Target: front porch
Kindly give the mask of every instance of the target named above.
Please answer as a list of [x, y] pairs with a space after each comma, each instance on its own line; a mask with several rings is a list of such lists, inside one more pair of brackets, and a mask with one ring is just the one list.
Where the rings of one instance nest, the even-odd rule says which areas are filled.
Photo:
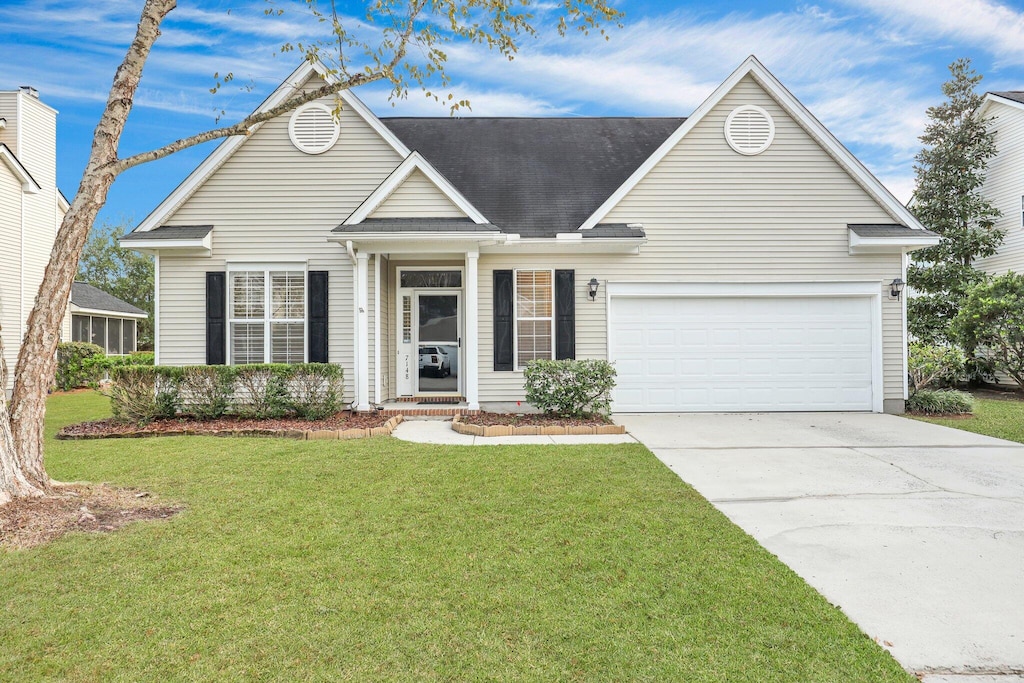
[[435, 221], [430, 224], [435, 230], [425, 232], [422, 220], [415, 227], [405, 220], [366, 221], [361, 224], [336, 228], [330, 239], [343, 246], [352, 264], [354, 295], [354, 409], [365, 412], [377, 407], [396, 414], [453, 415], [480, 410], [478, 369], [479, 323], [478, 267], [480, 247], [500, 242], [504, 236], [494, 227], [457, 220]]

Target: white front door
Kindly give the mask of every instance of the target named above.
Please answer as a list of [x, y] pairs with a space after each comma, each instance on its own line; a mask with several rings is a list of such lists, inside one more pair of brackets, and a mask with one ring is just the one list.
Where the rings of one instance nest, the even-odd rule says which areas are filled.
[[462, 300], [463, 273], [461, 268], [400, 267], [398, 271], [396, 343], [397, 350], [396, 381], [397, 396], [406, 398], [421, 395], [462, 395], [465, 389], [463, 378], [463, 321]]
[[457, 292], [416, 292], [415, 313], [416, 365], [417, 395], [434, 394], [460, 394], [462, 389], [461, 374], [461, 294]]

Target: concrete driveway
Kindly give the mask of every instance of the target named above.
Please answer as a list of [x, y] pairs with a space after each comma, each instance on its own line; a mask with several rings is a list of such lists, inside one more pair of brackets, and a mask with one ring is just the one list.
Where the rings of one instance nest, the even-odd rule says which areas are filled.
[[614, 415], [676, 473], [835, 604], [910, 671], [927, 675], [925, 681], [1024, 681], [1024, 445], [885, 414], [744, 414]]

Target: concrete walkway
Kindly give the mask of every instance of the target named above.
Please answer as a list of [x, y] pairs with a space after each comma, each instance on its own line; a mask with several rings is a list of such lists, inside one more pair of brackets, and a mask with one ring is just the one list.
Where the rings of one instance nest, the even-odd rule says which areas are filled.
[[931, 683], [1024, 681], [1024, 445], [888, 415], [846, 414], [618, 415], [614, 417], [668, 466], [853, 619], [871, 637], [888, 649], [903, 666]]
[[392, 436], [406, 441], [435, 444], [468, 445], [501, 445], [606, 444], [636, 443], [636, 439], [628, 434], [616, 435], [574, 435], [479, 437], [461, 434], [451, 430], [451, 420], [405, 420], [394, 431]]

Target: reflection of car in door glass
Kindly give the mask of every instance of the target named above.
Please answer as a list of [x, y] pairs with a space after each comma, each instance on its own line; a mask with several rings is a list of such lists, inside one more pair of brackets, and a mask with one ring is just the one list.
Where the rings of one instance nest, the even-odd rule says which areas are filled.
[[442, 348], [435, 346], [419, 346], [419, 358], [418, 362], [420, 375], [432, 375], [436, 377], [444, 377], [451, 374], [451, 363], [448, 353]]

